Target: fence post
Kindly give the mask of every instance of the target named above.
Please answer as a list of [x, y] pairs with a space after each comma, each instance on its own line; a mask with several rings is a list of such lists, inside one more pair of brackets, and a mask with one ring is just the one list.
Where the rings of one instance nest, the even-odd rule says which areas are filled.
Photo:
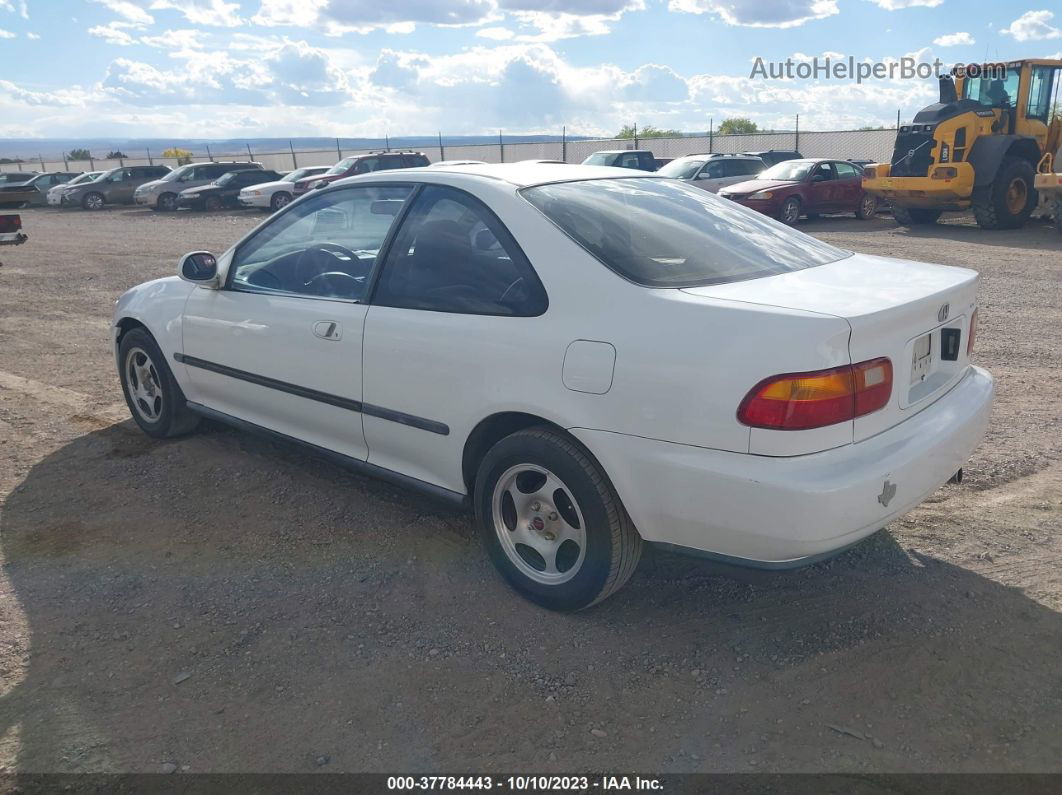
[[502, 130], [499, 130], [499, 142], [500, 160], [501, 164], [505, 162], [505, 158], [504, 143], [503, 137]]
[[566, 163], [567, 161], [567, 151], [566, 130], [566, 126], [562, 126], [562, 139], [561, 160]]
[[64, 152], [66, 151], [62, 152], [62, 156], [64, 163], [64, 171], [69, 171], [69, 166], [67, 161], [66, 152]]
[[[205, 144], [206, 151], [208, 156], [208, 158], [212, 163], [213, 161], [213, 157], [208, 144]], [[248, 147], [248, 151], [250, 152], [249, 148], [249, 144]]]
[[639, 142], [637, 124], [635, 123], [633, 124], [634, 142], [634, 148], [637, 149], [639, 148]]
[[298, 168], [296, 154], [293, 148], [293, 143], [289, 138], [289, 149], [291, 153], [292, 158], [293, 170]]
[[710, 116], [709, 135], [709, 153], [714, 153], [714, 118]]
[[901, 110], [899, 109], [897, 110], [896, 125], [896, 129], [898, 132], [901, 122]]
[[39, 152], [38, 156], [41, 166], [42, 172], [47, 170], [46, 169], [42, 156]]
[[441, 131], [438, 131], [438, 143], [440, 155], [440, 161], [445, 160], [445, 152], [441, 135]]
[[389, 135], [385, 131], [385, 150], [390, 153]]
[[336, 138], [336, 145], [337, 155], [340, 160], [342, 160], [342, 151], [341, 151], [339, 138]]
[[794, 150], [799, 151], [799, 114], [796, 114], [795, 123], [795, 133]]
[[149, 148], [146, 148], [146, 151], [149, 162], [149, 165], [153, 165], [153, 160]]
[[90, 154], [89, 160], [90, 164], [90, 171], [94, 171], [94, 160], [91, 155], [91, 152]]

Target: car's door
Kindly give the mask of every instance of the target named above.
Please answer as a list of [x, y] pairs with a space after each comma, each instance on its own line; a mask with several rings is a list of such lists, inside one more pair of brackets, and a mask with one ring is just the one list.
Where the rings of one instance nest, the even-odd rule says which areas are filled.
[[362, 461], [366, 456], [361, 413], [362, 385], [361, 362], [366, 286], [397, 212], [413, 189], [402, 185], [351, 187], [317, 194], [281, 213], [236, 248], [222, 289], [196, 288], [184, 309], [182, 361], [190, 388], [188, 398], [223, 413]]
[[135, 188], [132, 184], [132, 168], [122, 168], [108, 176], [102, 188], [107, 202], [116, 203], [131, 201]]
[[855, 211], [859, 206], [863, 195], [860, 170], [854, 164], [843, 162], [834, 162], [833, 164], [837, 177], [838, 210]]
[[719, 188], [743, 182], [753, 178], [750, 167], [750, 161], [739, 159], [728, 159], [723, 161], [723, 176], [716, 183], [713, 192], [717, 192]]
[[725, 183], [723, 182], [725, 173], [722, 160], [709, 160], [703, 167], [695, 179], [693, 184], [700, 188], [712, 193], [717, 192]]
[[464, 492], [461, 476], [461, 453], [465, 439], [497, 391], [498, 379], [535, 381], [546, 376], [525, 362], [536, 360], [536, 340], [547, 306], [546, 293], [529, 262], [501, 221], [481, 202], [463, 191], [429, 184], [420, 192], [395, 238], [376, 283], [366, 321], [364, 345], [364, 423], [370, 462], [456, 492]]
[[808, 178], [807, 194], [809, 198], [806, 206], [809, 213], [833, 212], [837, 205], [836, 183], [835, 174], [832, 164], [828, 163], [819, 163], [812, 170]]

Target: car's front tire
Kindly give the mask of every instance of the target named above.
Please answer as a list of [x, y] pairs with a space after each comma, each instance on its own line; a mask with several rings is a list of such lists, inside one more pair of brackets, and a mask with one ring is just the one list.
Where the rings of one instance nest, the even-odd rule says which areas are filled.
[[877, 198], [870, 194], [864, 194], [855, 212], [856, 218], [863, 220], [869, 220], [875, 217], [877, 212], [878, 204]]
[[221, 210], [223, 206], [223, 203], [221, 199], [215, 196], [211, 196], [206, 199], [203, 206], [206, 211], [211, 212], [215, 212]]
[[278, 191], [271, 197], [270, 206], [271, 211], [276, 212], [289, 204], [292, 200], [291, 194], [285, 191]]
[[509, 584], [523, 596], [549, 609], [570, 611], [585, 608], [610, 596], [629, 579], [641, 556], [641, 538], [604, 472], [586, 449], [570, 437], [546, 427], [535, 427], [516, 432], [495, 444], [481, 461], [475, 482], [474, 499], [478, 528], [491, 560]]
[[177, 195], [173, 193], [164, 193], [158, 197], [155, 210], [162, 212], [172, 212], [177, 210]]
[[779, 208], [778, 219], [788, 225], [794, 225], [798, 222], [802, 212], [801, 203], [800, 199], [794, 195], [786, 199]]
[[144, 328], [133, 328], [123, 335], [120, 342], [118, 359], [120, 379], [125, 399], [134, 420], [145, 433], [155, 438], [170, 438], [190, 432], [199, 423], [199, 416], [188, 410], [184, 396], [153, 337]]
[[83, 197], [81, 203], [82, 208], [86, 210], [99, 210], [103, 209], [105, 202], [103, 195], [97, 192], [90, 192]]

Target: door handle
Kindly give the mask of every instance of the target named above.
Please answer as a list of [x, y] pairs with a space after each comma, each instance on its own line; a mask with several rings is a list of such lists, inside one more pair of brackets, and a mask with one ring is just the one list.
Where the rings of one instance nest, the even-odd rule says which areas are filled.
[[314, 335], [322, 339], [333, 341], [339, 341], [342, 337], [342, 331], [339, 323], [335, 321], [327, 320], [315, 322], [313, 329]]

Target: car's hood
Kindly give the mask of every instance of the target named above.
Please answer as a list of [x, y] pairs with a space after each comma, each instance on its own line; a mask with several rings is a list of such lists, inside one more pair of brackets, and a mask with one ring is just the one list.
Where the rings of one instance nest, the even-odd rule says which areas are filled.
[[341, 178], [344, 175], [329, 175], [321, 174], [302, 178], [296, 181], [295, 185], [302, 186], [308, 188], [317, 182], [323, 180], [331, 182]]
[[247, 191], [263, 189], [273, 189], [290, 188], [294, 183], [283, 181], [273, 181], [271, 182], [261, 183], [244, 187], [240, 192], [242, 193]]
[[163, 184], [164, 180], [153, 180], [142, 184], [138, 186], [137, 190], [148, 190], [153, 189]]
[[725, 194], [740, 193], [751, 193], [759, 191], [785, 187], [790, 187], [799, 183], [797, 181], [785, 180], [754, 179], [731, 185], [721, 189], [720, 192]]
[[217, 192], [224, 189], [223, 187], [210, 184], [208, 184], [195, 187], [191, 187], [180, 191], [179, 195], [200, 194], [206, 192]]

